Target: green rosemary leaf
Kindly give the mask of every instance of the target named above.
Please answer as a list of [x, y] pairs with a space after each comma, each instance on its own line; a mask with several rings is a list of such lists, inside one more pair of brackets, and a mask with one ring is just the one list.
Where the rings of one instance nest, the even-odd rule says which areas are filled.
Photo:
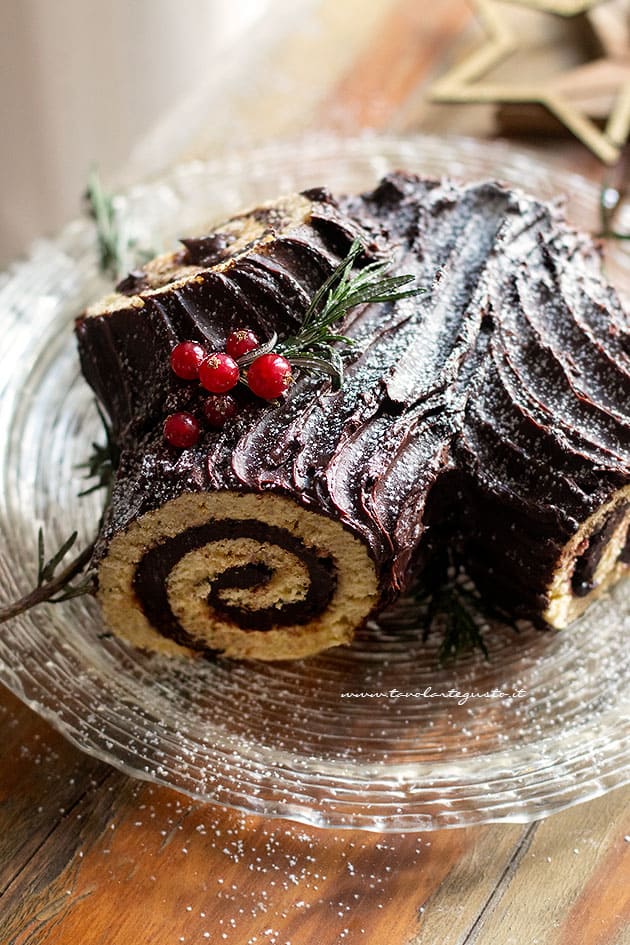
[[308, 328], [311, 322], [315, 317], [321, 303], [327, 294], [333, 290], [336, 285], [346, 280], [353, 265], [356, 259], [362, 251], [363, 247], [359, 240], [355, 238], [347, 255], [320, 287], [313, 296], [305, 314], [302, 325], [302, 330]]
[[129, 234], [123, 220], [116, 210], [116, 196], [106, 191], [96, 168], [92, 168], [89, 174], [85, 195], [90, 215], [94, 219], [96, 226], [100, 271], [117, 281], [125, 272], [149, 261], [155, 254], [154, 250], [139, 246], [137, 240]]
[[38, 568], [37, 587], [41, 586], [44, 581], [44, 576], [45, 558], [43, 530], [41, 526], [38, 531]]
[[[43, 552], [43, 536], [38, 549], [39, 564], [38, 579], [38, 587], [52, 580], [58, 566], [76, 541], [78, 533], [75, 530], [51, 558], [42, 566]], [[39, 534], [42, 535], [41, 528]]]
[[[85, 497], [98, 491], [105, 485], [101, 480], [90, 487], [81, 491], [77, 494], [79, 498]], [[90, 478], [86, 476], [85, 478]]]
[[296, 356], [292, 358], [292, 363], [307, 370], [315, 370], [319, 372], [328, 374], [331, 378], [333, 382], [333, 389], [338, 389], [343, 382], [343, 362], [338, 352], [331, 351], [330, 357], [327, 359], [322, 357], [312, 356]]
[[343, 381], [343, 361], [341, 353], [333, 344], [354, 345], [353, 340], [334, 330], [333, 326], [344, 318], [348, 311], [360, 305], [393, 301], [417, 295], [425, 290], [419, 287], [410, 288], [416, 277], [410, 274], [386, 276], [391, 266], [391, 260], [376, 260], [353, 273], [353, 267], [359, 255], [365, 251], [359, 240], [355, 238], [348, 253], [313, 296], [304, 316], [302, 324], [298, 332], [282, 341], [275, 349], [296, 365], [328, 373], [333, 379], [333, 388], [338, 388]]
[[344, 371], [343, 358], [338, 350], [331, 348], [330, 351], [330, 361], [337, 375], [336, 383], [340, 388], [343, 383]]
[[332, 343], [334, 342], [343, 344], [347, 346], [352, 347], [356, 345], [356, 340], [344, 335], [342, 335], [331, 333], [327, 333], [326, 338], [327, 342]]
[[415, 596], [418, 602], [426, 607], [426, 614], [423, 640], [427, 640], [431, 632], [439, 632], [443, 634], [438, 653], [438, 662], [442, 665], [456, 660], [467, 652], [479, 650], [483, 653], [485, 659], [489, 661], [489, 653], [483, 637], [482, 625], [487, 616], [485, 604], [475, 590], [462, 581], [464, 574], [461, 568], [454, 566], [449, 555], [434, 572], [430, 577], [431, 585], [424, 585], [416, 589]]
[[[57, 603], [95, 592], [95, 580], [92, 574], [84, 574], [78, 583], [72, 584], [73, 579], [82, 574], [90, 562], [95, 545], [94, 541], [86, 547], [60, 569], [62, 563], [77, 541], [77, 530], [73, 532], [47, 561], [43, 531], [40, 526], [37, 539], [37, 584], [31, 591], [19, 599], [0, 606], [0, 624], [43, 603]], [[86, 495], [103, 487], [110, 489], [119, 457], [119, 451], [113, 439], [111, 428], [97, 403], [97, 408], [105, 433], [105, 445], [93, 443], [91, 456], [79, 467], [87, 470], [86, 478], [97, 478], [97, 483], [79, 494]]]
[[38, 534], [38, 576], [37, 585], [25, 595], [14, 601], [0, 605], [0, 624], [28, 611], [34, 607], [47, 602], [56, 603], [93, 592], [95, 588], [94, 577], [88, 574], [76, 585], [71, 584], [72, 580], [83, 572], [90, 562], [96, 542], [90, 543], [57, 573], [58, 568], [76, 541], [77, 535], [76, 531], [67, 539], [53, 556], [45, 563], [45, 557], [43, 531], [40, 527]]
[[456, 588], [451, 588], [447, 604], [448, 609], [444, 636], [438, 654], [438, 660], [442, 664], [455, 660], [464, 652], [477, 649], [481, 650], [486, 660], [489, 660], [489, 654], [480, 627], [469, 610]]
[[124, 248], [116, 215], [113, 196], [105, 191], [96, 168], [92, 168], [89, 174], [86, 196], [91, 214], [96, 224], [99, 253], [99, 264], [101, 271], [115, 279], [122, 273]]
[[358, 305], [379, 302], [397, 301], [403, 298], [415, 296], [420, 292], [417, 288], [401, 291], [401, 287], [414, 281], [415, 276], [400, 276], [383, 279], [373, 282], [365, 282], [357, 280], [356, 284], [348, 283], [348, 290], [331, 304], [326, 314], [330, 320], [329, 324], [337, 321], [344, 315], [346, 311]]
[[94, 593], [95, 589], [95, 580], [94, 575], [87, 575], [84, 579], [77, 584], [68, 583], [64, 586], [63, 590], [48, 599], [48, 603], [59, 603], [86, 595]]
[[105, 436], [105, 444], [92, 442], [92, 452], [86, 461], [76, 468], [87, 469], [85, 479], [97, 478], [97, 482], [79, 493], [80, 498], [86, 496], [102, 488], [111, 489], [115, 472], [120, 458], [120, 451], [114, 440], [111, 428], [98, 403], [96, 403], [97, 410], [102, 423]]

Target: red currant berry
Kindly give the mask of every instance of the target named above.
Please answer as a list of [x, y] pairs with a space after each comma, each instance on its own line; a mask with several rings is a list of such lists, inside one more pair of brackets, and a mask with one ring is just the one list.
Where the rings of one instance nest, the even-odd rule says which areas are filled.
[[238, 330], [233, 332], [227, 337], [226, 348], [227, 353], [236, 360], [244, 355], [260, 346], [259, 338], [250, 330]]
[[199, 368], [207, 353], [201, 345], [195, 342], [190, 341], [186, 341], [179, 344], [171, 351], [170, 360], [172, 370], [179, 377], [183, 379], [190, 380], [197, 379], [199, 372]]
[[238, 413], [238, 408], [236, 400], [230, 395], [210, 395], [203, 403], [203, 412], [206, 420], [209, 426], [216, 429], [222, 428], [228, 420], [232, 419]]
[[283, 356], [273, 353], [268, 353], [261, 356], [252, 362], [247, 374], [247, 383], [255, 395], [267, 400], [272, 400], [282, 395], [292, 381], [291, 365]]
[[166, 419], [163, 426], [163, 435], [166, 441], [172, 446], [179, 448], [185, 448], [194, 446], [198, 441], [200, 434], [200, 427], [198, 422], [194, 416], [185, 412], [170, 414]]
[[209, 355], [202, 363], [199, 370], [199, 379], [202, 386], [213, 394], [221, 394], [227, 392], [237, 384], [240, 375], [239, 368], [234, 359], [225, 352], [216, 352]]

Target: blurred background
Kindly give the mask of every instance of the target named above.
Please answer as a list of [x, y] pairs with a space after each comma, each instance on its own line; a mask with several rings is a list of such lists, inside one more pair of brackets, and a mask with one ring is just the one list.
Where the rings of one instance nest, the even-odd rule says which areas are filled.
[[0, 267], [24, 252], [36, 236], [50, 234], [80, 211], [80, 198], [91, 166], [97, 164], [108, 186], [118, 188], [155, 176], [177, 161], [214, 156], [217, 152], [307, 133], [418, 132], [515, 136], [592, 174], [597, 171], [597, 159], [539, 104], [475, 102], [456, 104], [431, 99], [436, 82], [493, 42], [508, 26], [519, 46], [490, 68], [487, 78], [502, 88], [559, 86], [563, 96], [602, 128], [624, 82], [630, 94], [630, 64], [628, 44], [628, 0], [376, 0], [121, 0], [3, 0], [1, 7], [0, 56], [3, 127], [0, 155]]
[[[145, 173], [169, 161], [171, 154], [154, 154], [145, 164], [142, 141], [163, 121], [200, 95], [212, 100], [209, 85], [219, 86], [229, 51], [236, 49], [246, 34], [253, 34], [271, 0], [182, 0], [181, 4], [168, 0], [66, 0], [3, 0], [0, 59], [4, 80], [0, 85], [0, 97], [4, 128], [1, 159], [2, 215], [0, 230], [0, 255], [3, 263], [24, 249], [35, 235], [51, 231], [78, 212], [80, 194], [90, 166], [97, 162], [106, 179], [128, 177], [133, 165]], [[172, 154], [180, 139], [175, 135]]]

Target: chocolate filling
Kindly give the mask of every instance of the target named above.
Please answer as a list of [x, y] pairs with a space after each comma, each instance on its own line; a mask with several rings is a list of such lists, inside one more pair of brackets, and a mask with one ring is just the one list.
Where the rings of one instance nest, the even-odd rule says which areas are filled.
[[189, 552], [215, 541], [248, 538], [278, 546], [294, 554], [306, 568], [309, 575], [309, 587], [304, 600], [253, 610], [226, 603], [219, 594], [227, 588], [261, 588], [271, 579], [273, 572], [263, 562], [228, 568], [212, 584], [206, 600], [213, 611], [242, 630], [264, 631], [276, 627], [305, 624], [326, 609], [336, 589], [336, 570], [331, 557], [321, 557], [285, 529], [252, 520], [223, 519], [188, 529], [150, 549], [138, 563], [133, 582], [134, 591], [148, 620], [159, 632], [185, 646], [208, 653], [208, 648], [188, 634], [173, 612], [168, 598], [167, 581], [172, 568]]
[[[605, 549], [617, 528], [623, 520], [630, 507], [630, 503], [621, 503], [612, 513], [597, 531], [591, 536], [587, 548], [576, 561], [572, 579], [572, 589], [575, 596], [583, 597], [590, 593], [596, 586], [594, 576]], [[625, 548], [619, 556], [624, 562], [627, 551], [627, 543]]]

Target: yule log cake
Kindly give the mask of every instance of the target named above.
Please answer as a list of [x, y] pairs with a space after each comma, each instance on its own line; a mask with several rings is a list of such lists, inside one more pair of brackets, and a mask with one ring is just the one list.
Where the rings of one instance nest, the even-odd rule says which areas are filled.
[[[122, 456], [94, 557], [103, 614], [111, 628], [137, 646], [172, 653], [214, 653], [264, 659], [301, 657], [350, 640], [357, 627], [409, 586], [411, 580], [447, 547], [463, 561], [481, 592], [512, 613], [564, 628], [628, 571], [630, 502], [630, 344], [628, 315], [601, 274], [599, 255], [591, 240], [568, 227], [559, 209], [492, 182], [464, 186], [395, 173], [366, 195], [335, 198], [323, 190], [308, 191], [243, 214], [183, 244], [181, 251], [155, 259], [77, 319], [82, 370], [108, 415]], [[345, 371], [340, 387], [312, 361], [291, 360], [291, 339], [302, 337], [316, 301], [324, 305], [326, 284], [352, 249], [342, 282], [347, 287], [388, 257], [391, 276], [407, 274], [426, 292], [347, 307], [329, 331], [336, 333], [324, 361]]]

